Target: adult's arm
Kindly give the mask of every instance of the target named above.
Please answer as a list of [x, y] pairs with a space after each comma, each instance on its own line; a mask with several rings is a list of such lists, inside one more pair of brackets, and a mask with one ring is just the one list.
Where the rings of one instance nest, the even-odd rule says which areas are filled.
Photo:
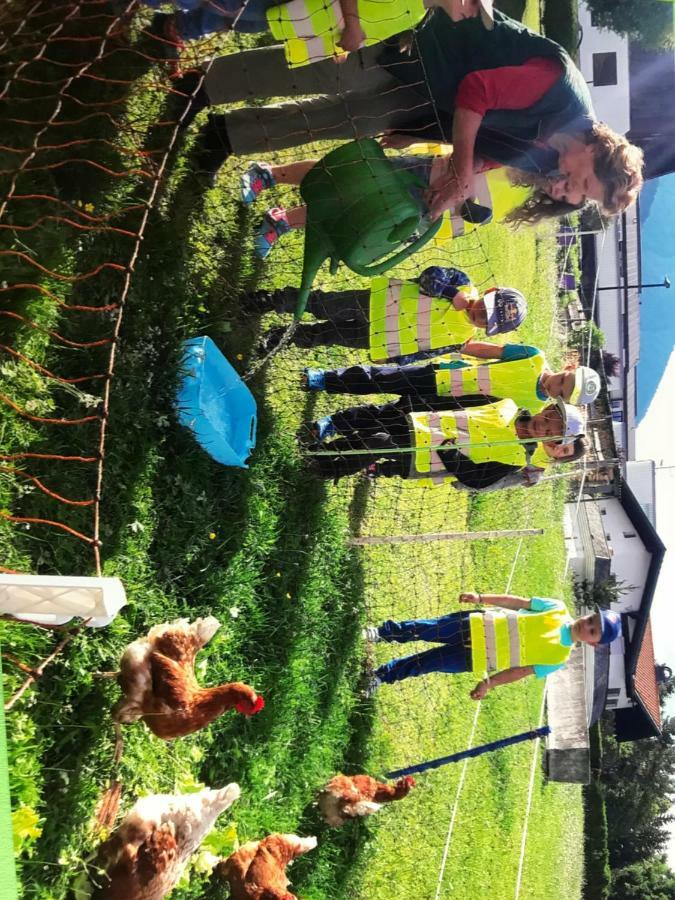
[[445, 211], [470, 197], [473, 184], [473, 172], [476, 167], [475, 152], [476, 138], [484, 117], [491, 110], [514, 110], [527, 108], [533, 105], [549, 90], [562, 74], [562, 64], [556, 59], [535, 57], [518, 66], [507, 66], [471, 72], [461, 81], [457, 93], [453, 118], [453, 155], [448, 161], [448, 178], [437, 182], [427, 195], [431, 218], [436, 218]]

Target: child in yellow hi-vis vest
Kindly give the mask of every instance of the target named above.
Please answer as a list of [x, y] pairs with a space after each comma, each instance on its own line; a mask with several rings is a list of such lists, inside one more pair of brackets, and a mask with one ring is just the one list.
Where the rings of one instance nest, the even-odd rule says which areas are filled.
[[398, 394], [406, 398], [406, 409], [419, 411], [456, 405], [461, 408], [484, 404], [495, 399], [511, 399], [521, 408], [536, 414], [552, 400], [560, 397], [566, 402], [581, 406], [592, 403], [598, 395], [601, 384], [599, 374], [587, 366], [570, 364], [557, 373], [551, 370], [542, 351], [532, 346], [508, 343], [503, 345], [471, 339], [461, 347], [462, 359], [432, 361], [424, 365], [390, 365], [380, 366], [361, 364], [330, 370], [306, 368], [301, 379], [304, 390], [363, 395], [382, 393]]
[[[290, 67], [306, 65], [319, 59], [334, 58], [338, 61], [345, 54], [413, 29], [422, 20], [429, 9], [440, 8], [454, 21], [480, 15], [486, 28], [493, 27], [492, 0], [175, 0], [176, 13], [156, 13], [148, 30], [161, 39], [176, 45], [212, 34], [231, 30], [244, 33], [270, 32], [284, 46], [287, 62]], [[154, 7], [161, 5], [161, 0], [143, 0], [144, 5]]]
[[424, 641], [439, 644], [436, 648], [392, 660], [379, 666], [372, 675], [367, 690], [369, 697], [382, 685], [435, 672], [487, 674], [471, 691], [471, 698], [481, 701], [491, 689], [534, 675], [543, 678], [565, 665], [575, 640], [591, 645], [608, 644], [621, 635], [621, 618], [616, 612], [597, 608], [595, 612], [573, 620], [562, 601], [536, 597], [530, 598], [500, 594], [467, 593], [460, 594], [459, 603], [498, 608], [477, 612], [455, 612], [441, 617], [397, 622], [388, 620], [380, 626], [365, 628], [363, 637], [370, 642], [398, 642]]
[[[368, 350], [372, 361], [405, 363], [459, 350], [465, 342], [481, 334], [493, 335], [511, 332], [521, 325], [527, 313], [527, 303], [520, 291], [507, 287], [492, 287], [481, 295], [463, 271], [449, 267], [430, 266], [418, 278], [404, 281], [381, 276], [371, 279], [370, 288], [335, 292], [311, 291], [306, 309], [322, 322], [297, 324], [290, 342], [301, 347], [338, 345]], [[290, 287], [282, 290], [256, 292], [248, 298], [259, 310], [294, 311], [298, 292]], [[280, 325], [268, 332], [263, 341], [263, 349], [267, 353], [279, 342], [286, 329]]]
[[395, 404], [365, 405], [343, 410], [315, 421], [310, 427], [312, 454], [306, 464], [320, 477], [334, 480], [361, 472], [370, 477], [400, 477], [422, 487], [451, 483], [456, 489], [489, 490], [536, 484], [550, 463], [574, 461], [585, 455], [588, 445], [584, 435], [585, 422], [578, 409], [559, 399], [535, 415], [518, 408], [512, 400], [507, 399], [490, 404], [462, 409], [407, 413]]
[[[533, 186], [514, 183], [511, 172], [504, 167], [474, 174], [475, 197], [444, 213], [442, 225], [431, 244], [445, 250], [450, 242], [490, 222], [510, 221], [510, 216], [525, 209], [533, 194]], [[424, 153], [393, 156], [387, 157], [391, 166], [416, 177], [418, 186], [411, 186], [410, 191], [422, 211], [426, 211], [421, 220], [420, 228], [426, 228], [432, 220], [429, 210], [429, 197], [437, 187], [453, 175], [452, 150], [444, 145], [415, 145], [429, 151]], [[299, 186], [317, 162], [315, 158], [290, 163], [272, 164], [256, 161], [251, 164], [240, 180], [240, 195], [243, 203], [251, 205], [265, 191], [279, 184]], [[306, 223], [306, 207], [302, 205], [289, 208], [273, 207], [267, 210], [256, 234], [254, 243], [256, 255], [266, 258], [277, 241], [292, 230], [304, 228]], [[542, 187], [541, 194], [547, 195], [546, 189]], [[390, 138], [384, 137], [383, 146]]]

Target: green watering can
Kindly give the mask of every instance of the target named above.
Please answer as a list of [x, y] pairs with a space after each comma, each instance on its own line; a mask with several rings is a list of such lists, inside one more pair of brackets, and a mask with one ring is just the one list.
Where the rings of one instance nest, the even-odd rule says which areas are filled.
[[441, 225], [440, 217], [413, 243], [397, 250], [418, 228], [423, 211], [410, 192], [410, 187], [426, 187], [411, 173], [394, 168], [377, 142], [372, 139], [362, 139], [342, 145], [325, 156], [312, 168], [301, 182], [300, 192], [307, 206], [307, 217], [302, 280], [295, 312], [296, 319], [300, 319], [305, 309], [312, 284], [321, 265], [329, 257], [331, 274], [336, 273], [340, 260], [361, 277], [374, 277], [390, 269], [416, 252], [436, 234]]

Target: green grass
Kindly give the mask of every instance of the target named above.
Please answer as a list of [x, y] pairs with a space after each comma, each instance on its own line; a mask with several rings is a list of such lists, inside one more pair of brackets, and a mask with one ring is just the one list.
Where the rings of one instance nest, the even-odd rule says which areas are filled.
[[[215, 190], [204, 195], [187, 170], [188, 143], [172, 161], [160, 204], [152, 213], [128, 299], [113, 383], [102, 508], [103, 570], [124, 580], [130, 605], [108, 629], [82, 632], [8, 718], [13, 802], [38, 811], [42, 835], [26, 841], [18, 861], [24, 898], [63, 898], [97, 839], [91, 825], [95, 806], [110, 777], [113, 739], [109, 712], [119, 689], [97, 673], [115, 668], [125, 645], [156, 622], [215, 613], [224, 625], [198, 664], [203, 681], [250, 680], [267, 698], [266, 710], [251, 720], [227, 714], [207, 730], [173, 744], [160, 743], [142, 725], [128, 728], [121, 772], [125, 809], [138, 794], [239, 780], [244, 796], [228, 816], [242, 841], [272, 830], [317, 833], [320, 847], [294, 867], [296, 888], [304, 898], [433, 897], [460, 769], [452, 766], [421, 778], [413, 796], [380, 816], [331, 833], [319, 823], [312, 802], [317, 789], [337, 770], [381, 772], [465, 747], [476, 707], [467, 697], [472, 678], [437, 676], [382, 691], [374, 703], [359, 694], [365, 650], [359, 630], [367, 620], [448, 611], [462, 588], [505, 589], [520, 542], [510, 537], [493, 542], [352, 549], [345, 542], [348, 535], [541, 526], [545, 535], [522, 540], [511, 587], [516, 592], [551, 594], [565, 592], [561, 527], [563, 490], [558, 483], [471, 500], [446, 486], [429, 493], [403, 483], [322, 485], [305, 474], [294, 438], [300, 423], [341, 404], [301, 394], [297, 381], [301, 366], [357, 359], [349, 350], [284, 351], [251, 382], [259, 404], [258, 446], [249, 472], [215, 465], [174, 421], [173, 402], [182, 340], [196, 333], [209, 333], [240, 368], [247, 368], [258, 333], [278, 319], [260, 316], [240, 296], [252, 287], [298, 283], [301, 239], [294, 234], [263, 268], [252, 263], [251, 234], [257, 215], [242, 212], [235, 200], [236, 175], [245, 161], [231, 162]], [[508, 898], [514, 894], [532, 748], [525, 746], [470, 763], [440, 896]], [[453, 247], [453, 262], [468, 269], [477, 284], [508, 283], [527, 293], [531, 311], [520, 337], [546, 348], [555, 363], [561, 354], [551, 323], [555, 307], [555, 247], [551, 237], [490, 226]], [[538, 773], [521, 896], [571, 900], [579, 895], [580, 800], [577, 790], [544, 784]], [[92, 551], [75, 539], [35, 524], [28, 529], [2, 519], [0, 528], [3, 565], [23, 571], [91, 573]], [[59, 272], [82, 273], [109, 259], [129, 260], [129, 239], [121, 235], [79, 235], [65, 224], [30, 232], [29, 248], [43, 264]], [[138, 178], [107, 180], [84, 170], [79, 178], [53, 173], [32, 176], [45, 191], [110, 212], [147, 197], [147, 186]], [[82, 415], [87, 397], [59, 387], [10, 357], [2, 360], [1, 391], [39, 414]], [[480, 713], [475, 743], [527, 729], [538, 721], [542, 685], [510, 686], [487, 700]], [[65, 349], [17, 321], [2, 321], [2, 341], [63, 375], [102, 371], [107, 351]], [[81, 452], [91, 450], [94, 430], [35, 426], [0, 405], [0, 442], [5, 453], [24, 449]], [[78, 341], [110, 333], [106, 316], [62, 312], [44, 296], [23, 289], [9, 295], [5, 306]], [[91, 513], [61, 507], [4, 471], [0, 480], [0, 508], [19, 514], [57, 518], [88, 532]], [[158, 73], [140, 73], [127, 104], [144, 139], [159, 147], [167, 132], [150, 126], [160, 112], [161, 96], [149, 83]], [[47, 276], [39, 284], [67, 302], [108, 303], [119, 295], [121, 276], [111, 271], [74, 287]], [[68, 497], [90, 497], [94, 481], [87, 465], [34, 463], [29, 468]], [[30, 664], [48, 653], [54, 639], [31, 628], [0, 622], [2, 645]], [[116, 147], [105, 151], [117, 168], [126, 166], [119, 147], [139, 139], [103, 131]], [[204, 897], [204, 879], [196, 876], [173, 896]], [[14, 224], [34, 221], [38, 208], [27, 203], [12, 215]], [[6, 662], [4, 690], [7, 698], [23, 678]], [[9, 283], [26, 279], [17, 261], [2, 273]], [[137, 227], [140, 213], [132, 210], [114, 223]], [[560, 858], [542, 852], [551, 836], [562, 849]], [[19, 146], [27, 135], [18, 126], [12, 137]], [[344, 284], [343, 272], [323, 283]], [[8, 241], [29, 241], [15, 231]], [[109, 60], [112, 74], [122, 60]]]

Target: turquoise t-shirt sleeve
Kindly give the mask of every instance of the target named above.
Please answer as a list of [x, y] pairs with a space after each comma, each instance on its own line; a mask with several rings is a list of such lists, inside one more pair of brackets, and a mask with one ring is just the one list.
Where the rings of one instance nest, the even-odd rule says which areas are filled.
[[558, 608], [562, 609], [566, 609], [565, 605], [562, 601], [548, 598], [532, 597], [530, 603], [531, 601], [530, 611], [535, 612], [541, 612]]
[[543, 665], [534, 665], [533, 667], [535, 674], [537, 678], [546, 678], [546, 677], [564, 666], [564, 662], [559, 664]]
[[507, 344], [504, 345], [500, 361], [505, 362], [519, 360], [534, 357], [542, 352], [537, 348], [532, 346], [516, 344]]

